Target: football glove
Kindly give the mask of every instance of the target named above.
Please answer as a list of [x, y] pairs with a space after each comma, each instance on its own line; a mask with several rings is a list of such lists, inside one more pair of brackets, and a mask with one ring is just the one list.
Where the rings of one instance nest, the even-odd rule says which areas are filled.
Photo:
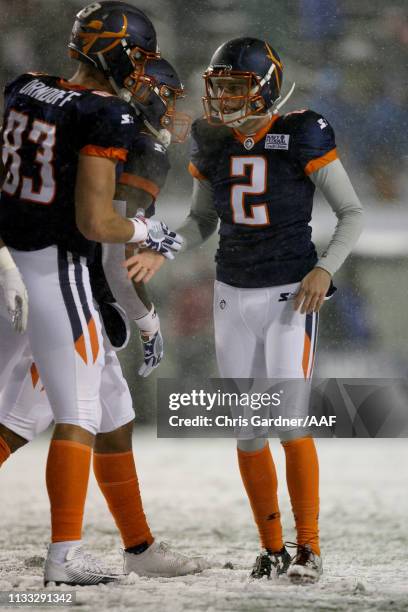
[[144, 354], [144, 362], [138, 372], [140, 376], [145, 377], [149, 376], [154, 369], [158, 367], [164, 355], [163, 346], [163, 339], [161, 334], [159, 317], [155, 310], [153, 303], [151, 309], [146, 315], [145, 315], [135, 321], [139, 328]]
[[171, 231], [166, 224], [159, 220], [149, 219], [146, 218], [139, 213], [133, 221], [139, 221], [145, 224], [147, 229], [147, 236], [143, 241], [139, 242], [139, 246], [143, 248], [148, 248], [161, 254], [165, 257], [170, 260], [174, 259], [176, 253], [182, 248], [183, 238], [175, 232]]
[[159, 329], [153, 336], [149, 337], [141, 333], [141, 337], [144, 354], [144, 362], [138, 372], [140, 376], [145, 377], [149, 376], [154, 369], [158, 367], [164, 355], [163, 348], [163, 338]]
[[6, 305], [11, 321], [13, 327], [19, 333], [25, 332], [27, 326], [28, 312], [28, 295], [23, 280], [19, 271], [7, 248], [3, 246], [0, 250], [0, 286], [3, 291]]

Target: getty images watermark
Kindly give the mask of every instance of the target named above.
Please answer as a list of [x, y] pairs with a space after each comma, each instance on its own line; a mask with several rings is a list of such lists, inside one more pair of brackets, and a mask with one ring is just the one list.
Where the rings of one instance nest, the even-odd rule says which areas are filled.
[[158, 379], [158, 437], [227, 437], [246, 438], [283, 435], [295, 430], [301, 435], [311, 434], [317, 437], [408, 437], [408, 382], [404, 379], [317, 379], [312, 382], [299, 379], [216, 379], [198, 380]]
[[260, 393], [254, 392], [250, 393], [224, 392], [220, 390], [213, 392], [207, 392], [202, 389], [193, 389], [189, 392], [179, 393], [170, 393], [168, 407], [170, 411], [178, 411], [182, 408], [200, 408], [208, 412], [226, 407], [235, 412], [249, 408], [251, 412], [246, 416], [239, 414], [235, 416], [224, 414], [218, 414], [214, 417], [201, 414], [187, 417], [176, 414], [169, 415], [168, 422], [171, 427], [227, 428], [268, 427], [281, 428], [286, 427], [297, 428], [320, 427], [325, 426], [333, 427], [336, 422], [336, 415], [327, 416], [321, 415], [318, 419], [315, 415], [307, 414], [303, 417], [286, 417], [281, 414], [273, 417], [258, 413], [264, 409], [281, 407], [283, 400], [284, 390], [270, 394], [266, 392]]

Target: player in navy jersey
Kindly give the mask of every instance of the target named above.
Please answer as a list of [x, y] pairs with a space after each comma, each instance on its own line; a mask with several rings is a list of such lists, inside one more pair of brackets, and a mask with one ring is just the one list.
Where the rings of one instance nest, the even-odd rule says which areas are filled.
[[[282, 115], [278, 112], [294, 88], [281, 100], [283, 65], [276, 51], [265, 41], [246, 37], [228, 41], [217, 49], [205, 74], [204, 118], [193, 123], [190, 171], [194, 179], [191, 213], [179, 230], [187, 249], [199, 245], [215, 231], [220, 220], [214, 300], [215, 345], [220, 376], [227, 378], [269, 378], [309, 380], [312, 374], [317, 335], [318, 313], [325, 299], [333, 293], [332, 277], [351, 251], [361, 231], [362, 208], [337, 154], [334, 132], [327, 119], [308, 109]], [[318, 526], [319, 502], [318, 460], [313, 439], [300, 428], [280, 428], [279, 434], [285, 451], [287, 482], [297, 529], [297, 550], [292, 559], [284, 546], [278, 501], [276, 471], [266, 438], [243, 433], [238, 441], [238, 458], [240, 470], [253, 512], [264, 551], [257, 557], [251, 576], [256, 578], [287, 573], [291, 581], [298, 583], [316, 582], [322, 573]], [[339, 219], [327, 250], [319, 257], [311, 238], [310, 220], [316, 186], [320, 189]], [[129, 276], [141, 280], [156, 273], [164, 259], [151, 253], [143, 253], [128, 259]], [[302, 389], [292, 410], [303, 412], [305, 400]]]
[[[124, 573], [134, 572], [144, 576], [173, 576], [199, 571], [204, 567], [202, 559], [191, 559], [159, 543], [151, 542], [151, 535], [145, 518], [136, 480], [129, 480], [133, 465], [132, 436], [134, 413], [128, 386], [122, 374], [115, 352], [125, 347], [130, 335], [129, 319], [134, 319], [140, 330], [144, 349], [144, 362], [138, 373], [148, 376], [160, 362], [162, 355], [162, 343], [159, 318], [145, 291], [138, 285], [136, 294], [121, 265], [124, 258], [124, 245], [96, 244], [89, 270], [93, 298], [97, 301], [101, 317], [105, 352], [105, 367], [102, 373], [100, 397], [104, 407], [102, 421], [94, 445], [94, 470], [99, 485], [108, 503], [124, 541]], [[165, 59], [156, 59], [153, 64], [149, 61], [144, 65], [143, 79], [145, 89], [151, 78], [149, 91], [144, 91], [143, 104], [135, 97], [135, 103], [140, 113], [126, 162], [117, 167], [118, 184], [116, 190], [114, 205], [122, 214], [135, 215], [138, 209], [146, 209], [145, 216], [149, 217], [153, 213], [155, 199], [165, 182], [169, 167], [167, 152], [161, 141], [179, 141], [185, 136], [189, 121], [182, 113], [175, 112], [176, 99], [183, 95], [183, 89], [175, 71]], [[46, 429], [53, 420], [53, 413], [35, 363], [30, 352], [26, 350], [11, 374], [6, 391], [0, 395], [0, 439], [7, 442], [12, 453]], [[167, 87], [166, 96], [156, 93], [158, 84]], [[160, 132], [167, 114], [173, 120], [166, 124], [166, 134]], [[114, 474], [115, 486], [109, 487], [110, 472]], [[151, 114], [151, 105], [155, 106], [155, 114]], [[177, 123], [177, 129], [173, 130], [172, 122]]]
[[[105, 344], [99, 314], [93, 303], [88, 266], [97, 242], [144, 245], [172, 257], [171, 251], [179, 248], [178, 237], [158, 221], [152, 222], [140, 215], [127, 218], [117, 213], [113, 205], [117, 162], [125, 162], [134, 137], [137, 113], [129, 103], [136, 92], [136, 85], [147, 61], [158, 57], [155, 31], [150, 21], [136, 8], [121, 2], [95, 2], [78, 13], [69, 46], [75, 58], [80, 61], [76, 75], [69, 81], [40, 74], [25, 74], [6, 87], [3, 137], [4, 183], [0, 206], [0, 234], [21, 274], [28, 293], [29, 314], [26, 334], [18, 337], [2, 317], [0, 323], [1, 342], [0, 376], [4, 394], [14, 393], [8, 379], [13, 366], [22, 364], [26, 355], [32, 355], [36, 365], [30, 372], [34, 384], [41, 377], [56, 423], [47, 463], [47, 486], [51, 508], [52, 537], [45, 568], [44, 583], [94, 584], [113, 581], [115, 577], [82, 553], [81, 531], [91, 455], [96, 433], [116, 430], [117, 441], [130, 445], [129, 427], [122, 428], [135, 418], [124, 389], [117, 414], [113, 412], [101, 393], [106, 380], [122, 380], [121, 371]], [[95, 454], [97, 476], [112, 513], [131, 553], [147, 551], [166, 566], [174, 565], [174, 555], [154, 543], [143, 514], [131, 446], [127, 453], [115, 454], [111, 447], [105, 453], [103, 438]], [[2, 462], [9, 455], [10, 448], [4, 436], [0, 442]], [[183, 558], [182, 572], [196, 571], [197, 564]], [[131, 518], [124, 509], [127, 503], [135, 510]]]

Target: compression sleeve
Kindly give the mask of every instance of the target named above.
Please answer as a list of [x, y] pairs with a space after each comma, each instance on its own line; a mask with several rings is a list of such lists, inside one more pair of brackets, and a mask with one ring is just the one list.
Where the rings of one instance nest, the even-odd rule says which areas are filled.
[[316, 266], [324, 269], [332, 275], [340, 268], [356, 244], [363, 228], [363, 209], [360, 201], [341, 162], [337, 159], [309, 175], [315, 186], [320, 189], [338, 219], [333, 235], [327, 248], [318, 261]]
[[[110, 288], [116, 300], [124, 309], [130, 319], [135, 320], [145, 316], [149, 311], [137, 294], [132, 283], [127, 276], [127, 272], [121, 265], [125, 258], [125, 246], [122, 244], [103, 244], [102, 253], [102, 262], [105, 275]], [[124, 217], [126, 214], [126, 202], [117, 200], [112, 202], [116, 211]]]
[[218, 216], [213, 203], [213, 195], [212, 188], [209, 181], [194, 178], [193, 183], [192, 204], [189, 214], [183, 223], [177, 230], [177, 231], [185, 240], [182, 250], [189, 250], [201, 245], [204, 242], [216, 231], [218, 224]]

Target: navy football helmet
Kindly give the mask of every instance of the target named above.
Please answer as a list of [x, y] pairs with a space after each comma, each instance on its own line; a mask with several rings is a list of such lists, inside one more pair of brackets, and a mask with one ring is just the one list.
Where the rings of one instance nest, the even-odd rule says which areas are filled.
[[278, 54], [267, 42], [249, 37], [243, 37], [228, 41], [220, 46], [211, 58], [210, 64], [203, 76], [205, 80], [206, 94], [203, 98], [204, 109], [207, 120], [211, 123], [222, 123], [231, 127], [238, 127], [247, 119], [263, 115], [268, 112], [272, 111], [279, 100], [283, 77], [283, 66]]
[[133, 92], [126, 87], [125, 80], [132, 74], [136, 75], [143, 71], [146, 60], [160, 57], [154, 26], [142, 11], [127, 3], [118, 1], [104, 1], [91, 3], [77, 14], [69, 43], [70, 55], [74, 58], [89, 64], [104, 74], [118, 95], [129, 102]]
[[132, 101], [147, 121], [147, 125], [156, 133], [163, 142], [167, 139], [163, 130], [169, 132], [173, 143], [185, 142], [191, 126], [191, 116], [176, 110], [177, 101], [184, 96], [184, 88], [176, 71], [169, 62], [162, 58], [157, 60], [147, 60], [144, 66], [144, 72], [136, 76], [130, 75], [124, 85], [133, 91]]

